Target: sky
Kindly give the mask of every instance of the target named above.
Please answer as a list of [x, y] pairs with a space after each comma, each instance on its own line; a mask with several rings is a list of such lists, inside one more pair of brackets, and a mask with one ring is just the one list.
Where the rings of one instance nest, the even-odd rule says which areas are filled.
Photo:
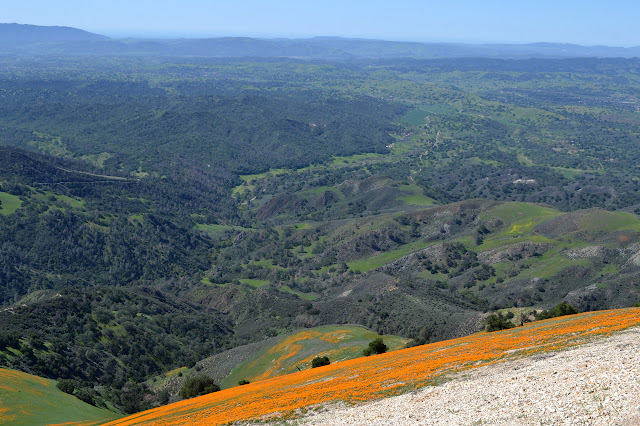
[[587, 45], [640, 46], [640, 33], [637, 22], [640, 15], [640, 2], [636, 0], [476, 0], [365, 0], [180, 0], [1, 0], [0, 22], [29, 24], [70, 26], [114, 37], [152, 37], [156, 38], [236, 36], [297, 38], [319, 36], [333, 36], [415, 41], [480, 43], [495, 42], [518, 43], [541, 42], [560, 42]]

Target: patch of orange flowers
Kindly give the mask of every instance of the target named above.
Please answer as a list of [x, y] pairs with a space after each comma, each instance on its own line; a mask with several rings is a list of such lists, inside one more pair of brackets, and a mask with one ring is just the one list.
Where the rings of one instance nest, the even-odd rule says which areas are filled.
[[[273, 361], [269, 369], [268, 369], [261, 374], [255, 377], [251, 377], [251, 381], [257, 381], [267, 379], [273, 376], [296, 371], [295, 364], [288, 364], [287, 361], [299, 353], [304, 348], [300, 341], [311, 339], [320, 339], [325, 340], [325, 334], [314, 330], [306, 330], [287, 337], [277, 344], [272, 347], [267, 351], [267, 355], [271, 355]], [[249, 370], [254, 369], [257, 363], [261, 362], [261, 359], [257, 359], [246, 367]]]
[[35, 384], [43, 386], [46, 386], [48, 382], [43, 378], [42, 378], [18, 371], [1, 368], [0, 371], [0, 388], [9, 391], [23, 391], [28, 388], [32, 392], [36, 393], [35, 396], [40, 396], [42, 392], [37, 391], [28, 385]]
[[162, 425], [223, 424], [241, 420], [277, 418], [292, 416], [314, 406], [335, 402], [358, 403], [415, 389], [444, 380], [448, 375], [468, 369], [543, 352], [566, 348], [584, 343], [595, 337], [606, 336], [623, 329], [640, 325], [640, 307], [617, 310], [593, 312], [536, 322], [514, 329], [490, 333], [481, 333], [465, 337], [397, 351], [365, 358], [360, 358], [252, 383], [143, 412], [109, 423], [114, 426], [147, 424]]

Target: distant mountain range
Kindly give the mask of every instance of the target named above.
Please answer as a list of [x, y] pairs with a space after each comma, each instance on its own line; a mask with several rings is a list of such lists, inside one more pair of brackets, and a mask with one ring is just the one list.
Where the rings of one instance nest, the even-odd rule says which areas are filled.
[[110, 40], [106, 36], [95, 34], [79, 29], [69, 27], [55, 26], [40, 26], [11, 23], [12, 24], [0, 24], [0, 46], [4, 47], [37, 43], [63, 43], [83, 41], [95, 41]]
[[397, 58], [404, 57], [420, 59], [466, 57], [511, 58], [625, 57], [640, 57], [640, 47], [583, 46], [572, 44], [544, 43], [522, 44], [477, 44], [405, 42], [331, 37], [317, 37], [306, 39], [264, 39], [244, 37], [226, 37], [199, 39], [114, 39], [71, 27], [51, 27], [15, 24], [0, 24], [0, 54], [75, 55], [132, 55], [204, 57], [291, 57], [321, 59]]

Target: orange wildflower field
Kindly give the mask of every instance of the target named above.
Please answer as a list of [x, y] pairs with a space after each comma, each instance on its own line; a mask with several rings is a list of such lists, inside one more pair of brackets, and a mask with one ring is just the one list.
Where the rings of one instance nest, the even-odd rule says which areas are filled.
[[469, 369], [545, 352], [569, 348], [627, 328], [640, 325], [640, 307], [615, 310], [591, 312], [531, 323], [514, 329], [490, 333], [484, 332], [461, 338], [395, 351], [390, 353], [340, 362], [323, 367], [289, 374], [233, 388], [143, 412], [108, 423], [115, 426], [146, 424], [162, 425], [221, 424], [244, 420], [277, 419], [294, 417], [313, 407], [341, 401], [348, 404], [364, 402], [413, 390], [447, 380], [447, 376]]

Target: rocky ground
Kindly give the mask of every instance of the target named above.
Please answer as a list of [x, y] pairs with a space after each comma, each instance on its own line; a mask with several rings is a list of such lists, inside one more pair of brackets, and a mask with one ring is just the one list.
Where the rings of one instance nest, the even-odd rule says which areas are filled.
[[295, 422], [306, 425], [402, 425], [413, 424], [448, 425], [640, 425], [640, 327], [572, 349], [467, 371], [453, 377], [447, 383], [415, 392], [353, 407], [325, 407]]

